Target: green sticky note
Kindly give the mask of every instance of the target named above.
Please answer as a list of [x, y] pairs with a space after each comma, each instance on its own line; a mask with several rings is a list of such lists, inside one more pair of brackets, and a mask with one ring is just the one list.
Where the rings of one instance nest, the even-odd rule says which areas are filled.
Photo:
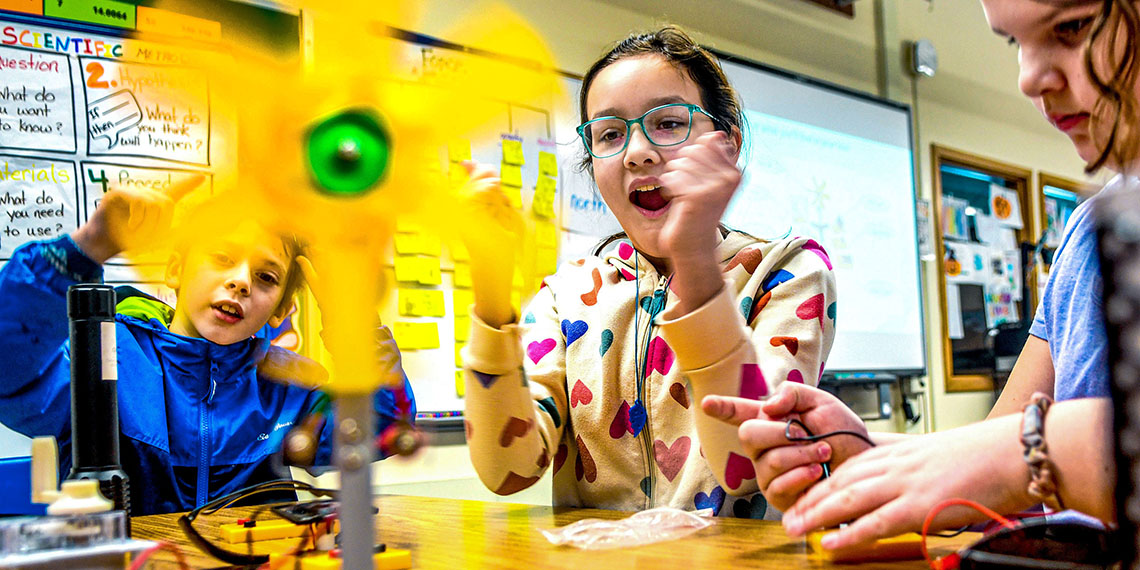
[[517, 140], [513, 138], [509, 138], [503, 137], [502, 144], [503, 155], [502, 162], [506, 164], [519, 165], [524, 164], [523, 148], [521, 140]]
[[502, 185], [517, 188], [522, 188], [522, 175], [521, 166], [507, 163], [504, 162], [501, 167], [501, 174], [500, 176]]
[[49, 0], [44, 3], [44, 15], [46, 16], [134, 30], [136, 26], [136, 5], [110, 0]]
[[545, 151], [539, 151], [539, 170], [541, 174], [552, 177], [558, 177], [558, 168], [556, 155], [553, 153]]

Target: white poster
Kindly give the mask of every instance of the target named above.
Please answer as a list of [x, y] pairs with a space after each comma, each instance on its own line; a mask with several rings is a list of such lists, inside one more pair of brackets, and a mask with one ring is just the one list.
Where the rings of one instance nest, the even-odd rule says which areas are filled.
[[1017, 191], [994, 184], [990, 184], [990, 199], [989, 203], [992, 217], [999, 223], [1007, 227], [1019, 229], [1023, 227], [1020, 202]]

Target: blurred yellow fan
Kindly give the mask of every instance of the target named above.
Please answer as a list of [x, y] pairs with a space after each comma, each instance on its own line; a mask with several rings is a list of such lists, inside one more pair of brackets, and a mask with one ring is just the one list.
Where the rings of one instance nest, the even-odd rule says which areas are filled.
[[517, 17], [501, 7], [481, 11], [443, 37], [498, 54], [525, 54], [527, 62], [474, 56], [463, 67], [410, 80], [395, 73], [401, 44], [387, 37], [389, 29], [381, 20], [403, 22], [413, 18], [405, 1], [308, 2], [299, 6], [313, 22], [317, 48], [305, 65], [280, 63], [243, 47], [247, 42], [230, 31], [212, 70], [211, 93], [234, 104], [239, 138], [236, 182], [232, 188], [215, 188], [215, 196], [198, 207], [210, 209], [208, 214], [181, 218], [194, 221], [175, 230], [207, 236], [233, 226], [237, 219], [252, 217], [271, 229], [292, 233], [313, 246], [320, 258], [313, 260], [322, 278], [320, 302], [326, 344], [335, 347], [330, 392], [348, 394], [370, 393], [378, 387], [373, 334], [376, 316], [370, 308], [379, 306], [384, 290], [381, 255], [399, 220], [410, 221], [443, 237], [452, 236], [462, 218], [440, 157], [448, 141], [470, 137], [470, 133], [502, 118], [486, 100], [502, 99], [504, 89], [517, 102], [549, 102], [558, 88], [553, 62], [543, 42]]

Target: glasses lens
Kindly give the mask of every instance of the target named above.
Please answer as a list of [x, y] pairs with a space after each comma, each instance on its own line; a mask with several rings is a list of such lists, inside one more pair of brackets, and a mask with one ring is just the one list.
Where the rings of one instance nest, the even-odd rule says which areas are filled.
[[594, 156], [602, 158], [614, 155], [621, 151], [624, 147], [628, 133], [627, 130], [628, 126], [624, 120], [613, 118], [605, 118], [590, 122], [586, 126], [584, 133], [584, 139], [588, 145], [590, 151]]
[[679, 144], [687, 140], [691, 130], [691, 121], [692, 113], [689, 108], [683, 105], [668, 105], [654, 110], [646, 115], [643, 122], [646, 134], [651, 142], [659, 146], [666, 146]]

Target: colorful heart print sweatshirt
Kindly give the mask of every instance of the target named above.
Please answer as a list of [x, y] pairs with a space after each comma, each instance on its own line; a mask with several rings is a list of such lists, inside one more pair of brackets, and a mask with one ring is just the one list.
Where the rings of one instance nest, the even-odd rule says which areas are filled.
[[496, 494], [508, 495], [535, 484], [548, 469], [553, 469], [553, 505], [636, 511], [664, 505], [689, 510], [709, 508], [722, 517], [779, 518], [759, 493], [753, 465], [739, 443], [736, 427], [714, 420], [700, 411], [700, 399], [709, 394], [762, 398], [782, 381], [817, 384], [833, 341], [836, 305], [835, 277], [827, 254], [815, 241], [802, 237], [765, 242], [731, 231], [716, 250], [726, 285], [717, 296], [689, 314], [676, 314], [677, 299], [663, 276], [625, 240], [612, 244], [603, 254], [567, 263], [547, 279], [524, 311], [521, 323], [493, 329], [472, 314], [472, 335], [462, 354], [465, 369], [466, 431], [472, 462], [483, 483]]

